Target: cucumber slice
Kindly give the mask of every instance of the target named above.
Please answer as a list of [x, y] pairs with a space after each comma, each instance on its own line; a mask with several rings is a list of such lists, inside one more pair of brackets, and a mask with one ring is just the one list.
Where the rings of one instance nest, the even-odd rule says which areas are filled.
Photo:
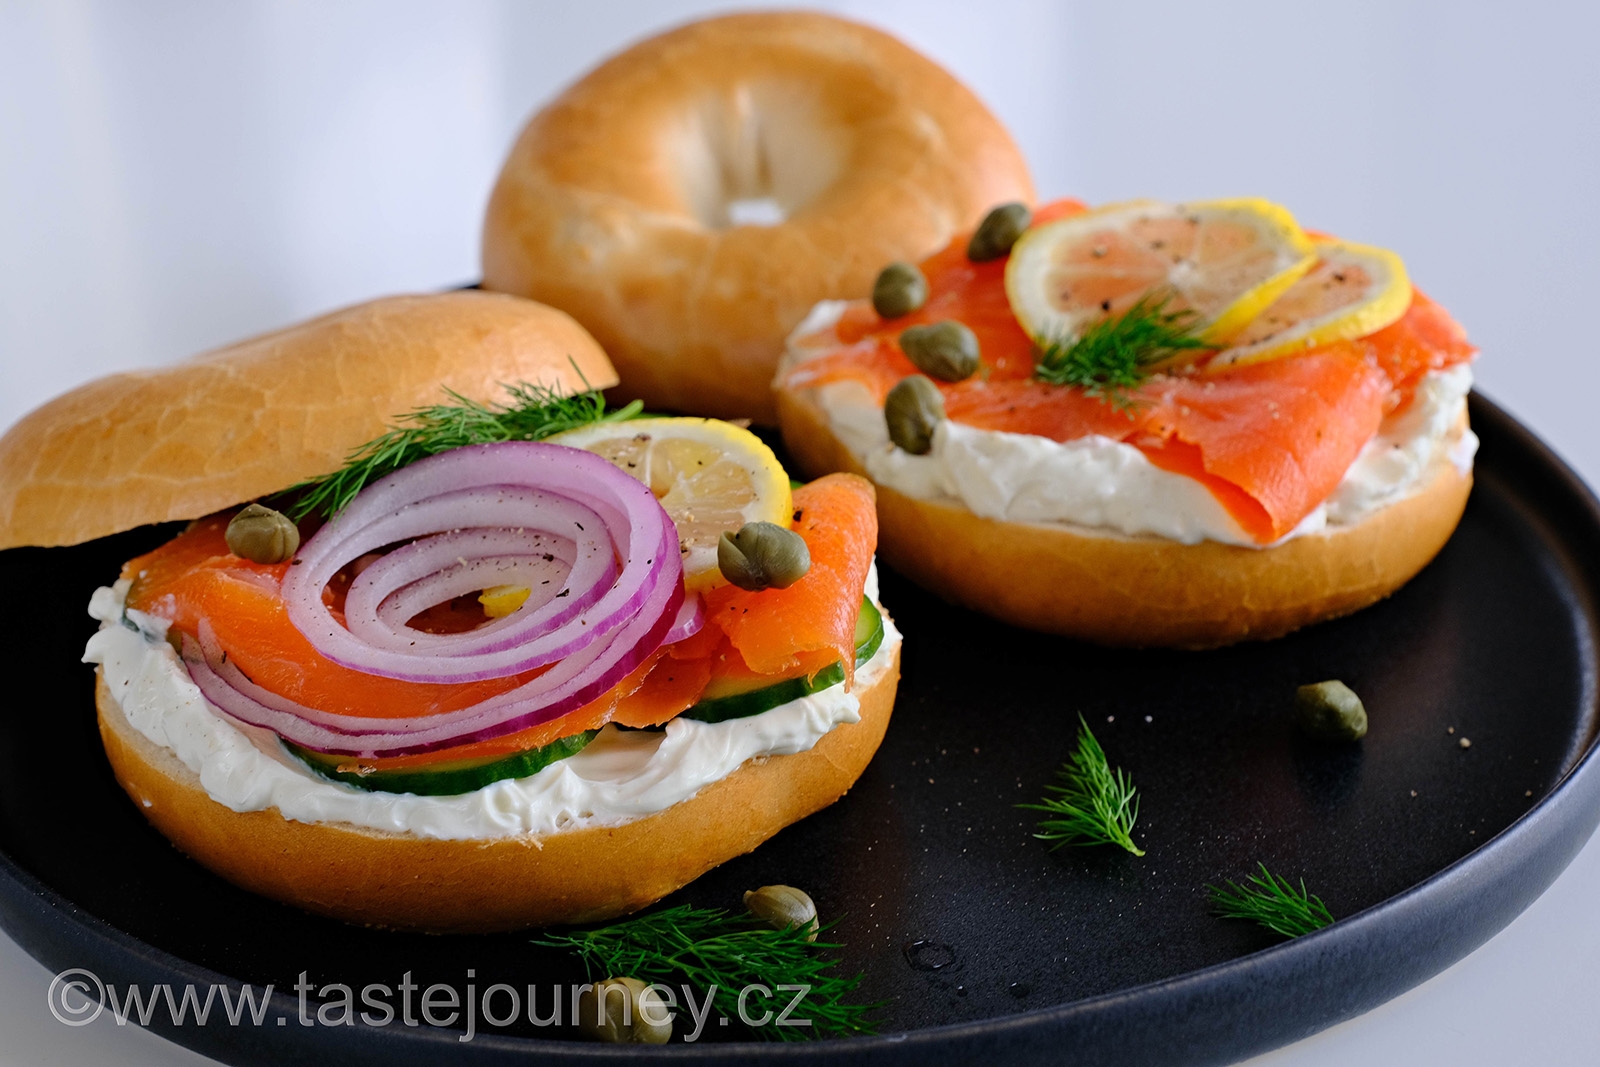
[[[809, 679], [803, 677], [788, 679], [758, 689], [703, 700], [680, 714], [685, 717], [711, 723], [759, 714], [788, 702], [843, 683], [844, 673], [841, 663], [833, 663]], [[883, 617], [870, 600], [864, 597], [855, 632], [855, 660], [858, 665], [868, 660], [878, 650], [884, 636]]]
[[579, 752], [599, 733], [591, 730], [559, 739], [546, 745], [505, 756], [448, 762], [409, 769], [365, 773], [338, 769], [355, 761], [351, 758], [312, 751], [284, 742], [289, 751], [320, 776], [369, 791], [439, 796], [468, 793], [502, 779], [527, 777], [549, 765]]

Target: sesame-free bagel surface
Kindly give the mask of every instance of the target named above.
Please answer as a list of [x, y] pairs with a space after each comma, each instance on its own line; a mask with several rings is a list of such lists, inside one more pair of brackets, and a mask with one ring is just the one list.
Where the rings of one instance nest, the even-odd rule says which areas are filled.
[[[482, 239], [485, 287], [528, 296], [567, 311], [596, 336], [618, 366], [624, 394], [655, 408], [772, 423], [775, 419], [769, 384], [788, 333], [820, 299], [866, 296], [879, 269], [894, 260], [918, 261], [973, 225], [996, 203], [1034, 198], [1026, 165], [1006, 130], [967, 89], [934, 63], [879, 30], [818, 13], [737, 14], [691, 24], [640, 43], [600, 65], [540, 111], [517, 140], [493, 190]], [[773, 225], [741, 225], [740, 204], [764, 200], [783, 217]]]
[[[1067, 525], [999, 521], [978, 516], [955, 502], [920, 500], [879, 484], [880, 556], [891, 566], [947, 600], [1016, 625], [1111, 645], [1203, 648], [1279, 636], [1306, 625], [1353, 612], [1390, 595], [1433, 559], [1459, 523], [1473, 480], [1446, 461], [1423, 489], [1378, 510], [1361, 523], [1294, 538], [1266, 549], [1207, 542], [1189, 545], [1153, 536], [1129, 536]], [[777, 400], [785, 446], [797, 468], [812, 475], [838, 470], [866, 474], [847, 446], [833, 434], [823, 411], [805, 392], [779, 390]]]
[[477, 401], [502, 401], [504, 383], [530, 382], [566, 394], [613, 385], [616, 375], [601, 348], [568, 315], [526, 300], [478, 291], [387, 298], [360, 304], [164, 367], [110, 375], [79, 387], [31, 412], [0, 438], [0, 548], [76, 544], [145, 524], [194, 518], [285, 489], [303, 479], [338, 470], [349, 451], [376, 436], [408, 410], [445, 401], [447, 389]]

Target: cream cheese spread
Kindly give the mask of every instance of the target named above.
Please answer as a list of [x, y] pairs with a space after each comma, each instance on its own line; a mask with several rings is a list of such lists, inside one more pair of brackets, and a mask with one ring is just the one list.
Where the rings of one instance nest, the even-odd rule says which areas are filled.
[[[1188, 477], [1160, 469], [1134, 446], [1097, 435], [1060, 443], [1034, 435], [984, 430], [946, 421], [936, 429], [929, 454], [915, 456], [890, 444], [882, 410], [862, 384], [838, 381], [811, 391], [833, 430], [875, 482], [918, 499], [955, 502], [981, 517], [1006, 521], [1065, 525], [1113, 534], [1152, 535], [1187, 544], [1208, 540], [1257, 548], [1256, 543], [1202, 484]], [[1428, 486], [1444, 462], [1469, 472], [1479, 442], [1462, 420], [1473, 379], [1470, 366], [1460, 365], [1425, 375], [1410, 406], [1386, 419], [1352, 464], [1337, 489], [1282, 540], [1361, 522], [1378, 510]], [[808, 357], [831, 349], [798, 344], [795, 340], [830, 329], [847, 304], [829, 301], [819, 305], [794, 333], [781, 375]]]
[[[838, 685], [752, 716], [712, 724], [676, 717], [660, 731], [623, 731], [608, 725], [583, 750], [526, 778], [501, 780], [467, 794], [440, 797], [370, 792], [318, 777], [293, 758], [272, 733], [232, 721], [207, 702], [165, 638], [167, 621], [135, 611], [124, 612], [128, 581], [95, 592], [89, 613], [103, 624], [86, 648], [83, 661], [100, 665], [106, 683], [131, 725], [149, 740], [170, 750], [197, 775], [210, 798], [237, 812], [277, 808], [287, 820], [339, 824], [445, 840], [537, 836], [586, 827], [619, 824], [666, 809], [733, 772], [748, 760], [807, 751], [836, 726], [860, 721], [858, 698]], [[873, 686], [891, 667], [902, 638], [885, 611], [883, 640], [877, 652], [856, 670], [856, 686]], [[867, 596], [878, 603], [876, 567], [867, 578]]]

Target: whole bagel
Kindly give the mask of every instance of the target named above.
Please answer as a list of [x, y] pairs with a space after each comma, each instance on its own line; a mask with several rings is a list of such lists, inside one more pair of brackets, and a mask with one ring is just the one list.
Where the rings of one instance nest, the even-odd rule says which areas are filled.
[[[973, 94], [940, 67], [882, 31], [813, 13], [759, 13], [710, 18], [645, 41], [604, 62], [533, 117], [512, 150], [491, 195], [482, 242], [485, 287], [531, 297], [570, 313], [598, 339], [620, 371], [622, 393], [655, 408], [774, 423], [770, 381], [788, 333], [820, 299], [866, 296], [877, 273], [890, 260], [919, 260], [975, 224], [998, 202], [1034, 199], [1026, 165], [1008, 133]], [[740, 201], [768, 199], [784, 216], [776, 225], [741, 225]]]

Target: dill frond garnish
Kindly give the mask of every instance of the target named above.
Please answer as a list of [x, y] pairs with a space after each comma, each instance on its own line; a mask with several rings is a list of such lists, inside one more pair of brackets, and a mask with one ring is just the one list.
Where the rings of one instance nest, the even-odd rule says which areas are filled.
[[[702, 993], [709, 992], [721, 1016], [743, 1019], [739, 1004], [741, 990], [758, 984], [776, 992], [764, 1007], [776, 1016], [769, 1024], [750, 1027], [759, 1036], [772, 1041], [873, 1034], [876, 1026], [866, 1017], [881, 1005], [859, 1005], [847, 1000], [862, 980], [860, 975], [848, 978], [828, 973], [839, 961], [822, 956], [817, 950], [839, 948], [839, 944], [807, 941], [812, 932], [807, 926], [776, 929], [751, 916], [681, 905], [591, 930], [549, 935], [532, 943], [572, 951], [582, 959], [591, 980], [623, 975], [647, 982], [685, 981]], [[797, 986], [807, 991], [782, 1026], [776, 1017], [789, 1003]], [[800, 1020], [808, 1020], [810, 1025], [793, 1025]]]
[[1207, 886], [1213, 913], [1219, 917], [1250, 920], [1287, 937], [1296, 937], [1333, 924], [1334, 919], [1320, 898], [1307, 892], [1303, 880], [1297, 888], [1286, 880], [1270, 873], [1264, 864], [1258, 864], [1260, 873], [1250, 877], [1244, 886], [1229, 880], [1224, 888]]
[[1088, 326], [1078, 338], [1070, 342], [1051, 342], [1039, 352], [1033, 376], [1045, 383], [1082, 388], [1089, 396], [1104, 398], [1121, 410], [1130, 404], [1128, 393], [1149, 377], [1155, 367], [1182, 353], [1212, 347], [1195, 336], [1200, 324], [1198, 314], [1191, 310], [1166, 311], [1173, 294], [1158, 292], [1146, 294], [1123, 314], [1106, 318]]
[[1130, 837], [1138, 815], [1139, 800], [1131, 779], [1120, 770], [1111, 767], [1103, 750], [1080, 714], [1080, 728], [1075, 752], [1057, 773], [1057, 781], [1046, 788], [1047, 796], [1039, 803], [1018, 805], [1025, 809], [1045, 812], [1049, 817], [1040, 820], [1035, 837], [1052, 842], [1054, 847], [1110, 844], [1118, 846], [1139, 857], [1145, 854]]
[[344, 508], [365, 486], [417, 460], [458, 447], [515, 440], [536, 441], [589, 423], [621, 421], [638, 416], [643, 406], [637, 401], [609, 412], [602, 394], [597, 389], [565, 397], [543, 385], [521, 383], [505, 386], [510, 400], [502, 405], [483, 404], [445, 389], [449, 402], [420, 408], [402, 416], [391, 430], [351, 451], [342, 470], [297, 484], [284, 493], [293, 500], [287, 511], [296, 520], [315, 514], [330, 518]]

